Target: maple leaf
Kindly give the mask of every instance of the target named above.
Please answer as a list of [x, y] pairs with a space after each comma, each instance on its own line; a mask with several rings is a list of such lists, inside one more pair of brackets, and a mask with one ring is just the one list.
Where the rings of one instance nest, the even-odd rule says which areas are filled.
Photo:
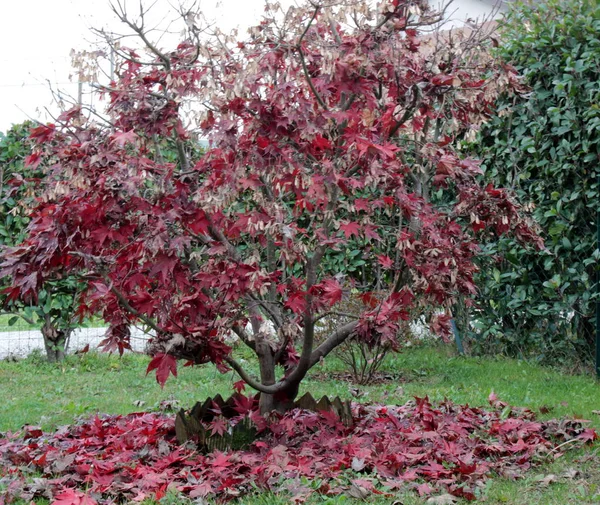
[[371, 225], [365, 225], [363, 229], [364, 230], [364, 234], [366, 238], [375, 240], [376, 241], [381, 241], [382, 239], [381, 237], [377, 232], [375, 227]]
[[360, 298], [365, 305], [370, 308], [374, 308], [378, 305], [379, 301], [375, 293], [371, 292], [366, 292], [359, 295]]
[[437, 86], [459, 86], [461, 82], [456, 76], [450, 75], [438, 74], [431, 78], [431, 83]]
[[222, 436], [226, 433], [228, 429], [227, 422], [225, 418], [220, 416], [213, 419], [209, 424], [211, 429], [211, 433], [213, 436], [216, 435]]
[[160, 254], [154, 259], [150, 274], [151, 276], [158, 275], [159, 279], [164, 283], [167, 283], [172, 278], [174, 270], [179, 261], [176, 256], [169, 256], [164, 254]]
[[213, 487], [211, 483], [206, 481], [195, 485], [191, 486], [189, 492], [189, 496], [194, 499], [197, 498], [203, 498], [207, 496], [213, 492]]
[[380, 255], [377, 257], [380, 264], [385, 269], [392, 269], [394, 265], [394, 264], [393, 260], [386, 255]]
[[245, 415], [254, 410], [256, 406], [256, 402], [255, 398], [250, 396], [246, 396], [242, 394], [237, 394], [233, 397], [234, 403], [234, 410], [240, 415]]
[[431, 497], [426, 500], [426, 504], [431, 505], [451, 505], [455, 504], [459, 499], [454, 496], [446, 493], [441, 495]]
[[146, 372], [146, 376], [151, 370], [156, 370], [156, 380], [163, 388], [170, 374], [177, 377], [177, 363], [174, 357], [168, 354], [160, 353], [155, 355], [148, 365]]
[[431, 328], [433, 332], [440, 336], [447, 341], [452, 335], [452, 316], [448, 314], [437, 314], [432, 317], [431, 324]]
[[135, 144], [138, 138], [138, 136], [133, 129], [126, 132], [121, 132], [115, 133], [111, 135], [111, 141], [116, 147], [122, 148], [128, 144]]
[[353, 236], [359, 236], [360, 229], [360, 225], [355, 222], [340, 222], [339, 228], [344, 234], [347, 239]]
[[289, 295], [284, 305], [285, 307], [289, 309], [296, 314], [303, 314], [306, 310], [307, 306], [306, 301], [306, 297], [305, 293], [301, 292], [297, 292]]
[[334, 279], [327, 279], [312, 288], [315, 291], [320, 292], [320, 299], [328, 306], [332, 306], [341, 301], [343, 294], [342, 286]]
[[233, 389], [238, 393], [242, 393], [245, 389], [245, 382], [242, 380], [238, 381], [233, 384]]
[[50, 123], [46, 125], [40, 125], [31, 129], [30, 132], [30, 137], [40, 144], [46, 143], [50, 141], [54, 137], [56, 130], [56, 126]]
[[587, 428], [583, 430], [583, 431], [577, 438], [587, 443], [591, 443], [596, 440], [598, 439], [598, 435], [596, 431], [591, 428]]
[[210, 463], [214, 471], [222, 471], [229, 467], [233, 464], [230, 460], [231, 456], [222, 452], [218, 451], [214, 451]]
[[76, 490], [68, 488], [64, 490], [55, 497], [54, 501], [51, 502], [51, 505], [97, 505], [97, 503], [94, 499], [87, 495]]
[[313, 147], [320, 150], [327, 149], [331, 148], [331, 142], [327, 139], [325, 138], [321, 135], [316, 135], [312, 142]]
[[112, 353], [113, 351], [117, 350], [122, 357], [125, 350], [131, 350], [130, 335], [130, 331], [129, 327], [126, 323], [118, 322], [111, 324], [105, 334], [105, 338], [99, 342], [98, 346], [102, 348], [104, 352]]
[[40, 153], [35, 152], [25, 157], [24, 163], [27, 168], [31, 168], [35, 170], [39, 165], [43, 159]]

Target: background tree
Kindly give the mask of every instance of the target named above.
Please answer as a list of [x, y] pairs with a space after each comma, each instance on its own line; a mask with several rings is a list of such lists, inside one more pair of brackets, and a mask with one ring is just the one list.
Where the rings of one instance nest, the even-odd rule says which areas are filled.
[[[31, 131], [37, 147], [29, 163], [46, 160], [47, 197], [35, 210], [25, 244], [5, 251], [2, 274], [14, 279], [8, 298], [35, 300], [44, 279], [56, 272], [78, 272], [88, 284], [81, 298], [80, 314], [100, 312], [111, 325], [106, 342], [108, 349], [129, 347], [127, 325], [140, 321], [154, 330], [152, 368], [162, 384], [176, 369], [176, 357], [195, 363], [214, 362], [221, 371], [232, 367], [248, 385], [261, 392], [261, 412], [288, 408], [308, 370], [349, 337], [397, 347], [400, 322], [426, 307], [449, 308], [460, 294], [473, 294], [478, 234], [512, 232], [524, 241], [536, 239], [505, 190], [478, 185], [479, 164], [455, 151], [456, 139], [470, 133], [488, 112], [498, 78], [516, 83], [511, 70], [477, 58], [478, 40], [445, 38], [435, 51], [422, 51], [418, 29], [441, 19], [421, 3], [393, 0], [373, 9], [365, 3], [321, 5], [282, 11], [267, 3], [266, 16], [246, 40], [204, 31], [192, 12], [182, 12], [188, 35], [173, 51], [160, 48], [145, 27], [145, 12], [132, 19], [122, 4], [114, 5], [115, 14], [144, 42], [144, 51], [114, 47], [120, 61], [115, 82], [105, 89], [111, 103], [104, 124], [84, 119], [79, 108], [65, 113], [54, 123]], [[352, 293], [364, 304], [359, 314], [342, 313], [338, 325], [317, 344], [314, 330], [320, 319], [339, 314], [335, 307]], [[258, 356], [259, 378], [244, 368], [226, 340], [231, 331]], [[199, 160], [191, 161], [184, 144], [197, 126], [212, 146]], [[151, 155], [166, 137], [177, 143], [176, 163]], [[364, 262], [356, 273], [347, 270], [343, 259], [357, 249]]]
[[[32, 208], [37, 205], [36, 200], [42, 193], [41, 189], [44, 173], [40, 166], [26, 166], [26, 160], [32, 149], [32, 143], [29, 139], [29, 133], [34, 124], [29, 122], [14, 126], [5, 134], [0, 133], [0, 246], [13, 246], [21, 243], [27, 239], [29, 218], [29, 214]], [[6, 299], [5, 294], [0, 295], [0, 300], [4, 312], [13, 316], [9, 321], [11, 325], [22, 319], [31, 325], [39, 324], [44, 341], [48, 360], [52, 362], [63, 360], [75, 322], [75, 312], [78, 305], [78, 291], [82, 286], [74, 276], [51, 275], [46, 279], [35, 303], [25, 303], [17, 299]], [[10, 282], [9, 278], [2, 278], [3, 289], [9, 288]]]
[[513, 355], [532, 354], [543, 360], [560, 361], [573, 365], [573, 358], [588, 362], [593, 354], [595, 333], [594, 289], [597, 273], [597, 214], [600, 204], [598, 181], [600, 142], [600, 49], [597, 36], [600, 25], [600, 8], [597, 2], [548, 0], [543, 2], [513, 4], [502, 26], [500, 56], [523, 74], [530, 93], [501, 95], [494, 118], [483, 128], [474, 150], [482, 159], [486, 175], [496, 184], [514, 188], [522, 202], [527, 202], [544, 231], [547, 250], [526, 250], [507, 236], [488, 249], [487, 275], [481, 294], [483, 313], [478, 317], [485, 348], [504, 351]]

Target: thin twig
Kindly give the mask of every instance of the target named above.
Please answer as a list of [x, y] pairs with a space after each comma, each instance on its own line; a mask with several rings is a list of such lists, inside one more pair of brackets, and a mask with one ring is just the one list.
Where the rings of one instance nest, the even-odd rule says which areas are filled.
[[328, 110], [327, 106], [317, 91], [311, 78], [309, 73], [304, 54], [302, 48], [302, 42], [307, 33], [309, 29], [316, 17], [320, 9], [320, 6], [317, 6], [312, 16], [300, 37], [296, 46], [297, 50], [298, 50], [303, 70], [305, 77], [310, 88], [317, 101], [324, 110]]

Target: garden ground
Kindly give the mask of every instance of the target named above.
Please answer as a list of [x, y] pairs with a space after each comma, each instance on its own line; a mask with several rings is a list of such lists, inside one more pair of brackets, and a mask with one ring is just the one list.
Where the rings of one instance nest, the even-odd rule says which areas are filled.
[[[144, 376], [148, 360], [145, 356], [129, 354], [122, 357], [92, 354], [72, 356], [62, 365], [47, 365], [38, 354], [16, 363], [0, 362], [0, 393], [3, 403], [0, 413], [0, 432], [18, 430], [25, 424], [39, 425], [46, 431], [68, 423], [78, 416], [90, 416], [96, 413], [121, 414], [137, 411], [159, 409], [161, 402], [178, 403], [185, 407], [214, 394], [229, 395], [237, 378], [231, 374], [221, 375], [211, 365], [184, 369], [161, 390], [151, 376]], [[455, 356], [453, 348], [422, 348], [408, 350], [389, 359], [386, 368], [392, 378], [377, 385], [357, 388], [348, 382], [331, 380], [318, 368], [303, 384], [303, 391], [310, 391], [315, 397], [324, 394], [366, 402], [403, 404], [414, 396], [427, 396], [435, 402], [448, 398], [455, 402], [479, 406], [487, 405], [487, 398], [492, 391], [501, 399], [513, 405], [528, 407], [536, 412], [541, 420], [557, 417], [572, 417], [590, 419], [594, 428], [600, 428], [598, 382], [590, 376], [569, 375], [523, 362], [504, 359], [466, 358]], [[483, 494], [489, 504], [575, 504], [600, 503], [600, 449], [596, 446], [590, 449], [573, 450], [554, 462], [534, 469], [523, 479], [516, 481], [496, 478], [489, 481]], [[245, 504], [287, 504], [287, 497], [262, 494], [239, 501]], [[334, 498], [311, 498], [314, 503], [353, 503], [354, 499], [342, 496]], [[399, 495], [398, 500], [405, 505], [423, 503], [415, 494]], [[327, 373], [342, 370], [340, 363], [333, 358], [325, 364]], [[182, 503], [182, 497], [167, 495], [161, 502]], [[390, 497], [368, 500], [372, 503], [391, 503]]]

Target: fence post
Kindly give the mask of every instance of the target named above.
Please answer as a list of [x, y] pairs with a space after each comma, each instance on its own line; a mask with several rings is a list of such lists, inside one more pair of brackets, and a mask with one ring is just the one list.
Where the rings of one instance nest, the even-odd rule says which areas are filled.
[[453, 317], [450, 321], [452, 330], [455, 338], [456, 346], [457, 344], [457, 349], [460, 355], [464, 355], [464, 349], [460, 335], [454, 318]]

